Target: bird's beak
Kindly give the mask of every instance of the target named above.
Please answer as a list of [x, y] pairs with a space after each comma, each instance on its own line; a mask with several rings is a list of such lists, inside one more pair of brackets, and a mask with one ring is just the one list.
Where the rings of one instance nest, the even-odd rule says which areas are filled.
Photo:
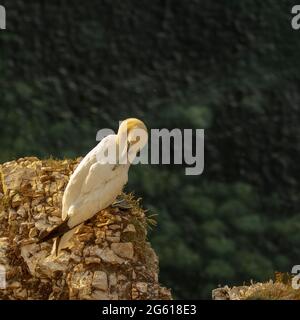
[[125, 161], [126, 164], [128, 160], [128, 153], [130, 146], [130, 144], [127, 140], [126, 146], [123, 150], [121, 156], [121, 163], [123, 163]]

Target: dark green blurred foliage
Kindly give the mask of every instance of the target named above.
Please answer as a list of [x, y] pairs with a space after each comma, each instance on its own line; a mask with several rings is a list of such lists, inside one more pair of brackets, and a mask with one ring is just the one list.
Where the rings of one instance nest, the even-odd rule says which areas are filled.
[[3, 0], [7, 13], [7, 30], [0, 32], [0, 133], [1, 162], [25, 155], [68, 157], [83, 155], [95, 145], [96, 131], [104, 127], [116, 129], [119, 120], [132, 116], [142, 118], [150, 128], [205, 128], [205, 170], [203, 175], [194, 177], [184, 175], [184, 168], [177, 166], [137, 166], [131, 169], [128, 190], [135, 190], [136, 195], [143, 197], [145, 206], [153, 213], [158, 213], [158, 226], [149, 236], [160, 258], [161, 281], [172, 288], [177, 298], [210, 298], [210, 290], [220, 284], [240, 284], [251, 279], [262, 280], [269, 278], [275, 270], [290, 271], [293, 265], [299, 263], [300, 247], [299, 181], [300, 115], [299, 32], [292, 30], [290, 22], [293, 1], [253, 0], [212, 1], [208, 0], [122, 1], [46, 1]]

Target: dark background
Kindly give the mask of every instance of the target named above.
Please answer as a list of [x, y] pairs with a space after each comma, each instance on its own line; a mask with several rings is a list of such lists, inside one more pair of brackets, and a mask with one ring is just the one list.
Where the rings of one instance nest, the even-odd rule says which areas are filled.
[[102, 128], [117, 128], [119, 120], [133, 116], [143, 119], [149, 128], [205, 128], [205, 169], [201, 176], [185, 176], [183, 166], [140, 165], [131, 168], [129, 184], [126, 189], [143, 198], [143, 205], [152, 213], [157, 213], [158, 226], [148, 236], [160, 258], [160, 281], [172, 288], [176, 298], [210, 298], [212, 289], [221, 284], [242, 284], [251, 280], [268, 280], [277, 271], [288, 271], [300, 261], [300, 215], [299, 211], [300, 173], [299, 167], [300, 133], [300, 77], [299, 66], [300, 32], [291, 28], [291, 9], [295, 2], [282, 0], [229, 0], [225, 1], [197, 0], [182, 1], [176, 0], [123, 0], [57, 1], [1, 0], [7, 12], [7, 30], [0, 30], [0, 162], [24, 156], [69, 158], [84, 155], [94, 146], [97, 131]]

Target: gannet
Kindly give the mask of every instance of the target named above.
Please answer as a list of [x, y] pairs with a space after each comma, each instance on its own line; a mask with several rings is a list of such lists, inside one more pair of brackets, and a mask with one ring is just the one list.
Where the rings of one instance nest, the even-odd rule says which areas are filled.
[[148, 137], [146, 125], [140, 120], [135, 118], [130, 118], [121, 122], [117, 134], [111, 134], [102, 139], [99, 144], [86, 155], [72, 174], [64, 192], [62, 200], [62, 223], [56, 227], [38, 241], [38, 243], [50, 240], [56, 238], [53, 245], [52, 254], [57, 256], [63, 248], [68, 247], [69, 241], [78, 228], [87, 220], [91, 218], [98, 212], [113, 204], [117, 197], [122, 191], [124, 186], [128, 180], [128, 172], [131, 162], [140, 150], [144, 147], [147, 142]]

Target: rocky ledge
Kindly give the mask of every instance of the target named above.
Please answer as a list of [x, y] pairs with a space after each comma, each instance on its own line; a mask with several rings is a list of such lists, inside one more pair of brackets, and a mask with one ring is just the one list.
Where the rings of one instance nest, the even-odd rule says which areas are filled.
[[53, 241], [36, 245], [35, 242], [43, 232], [48, 231], [61, 222], [61, 202], [64, 189], [71, 174], [80, 160], [40, 160], [34, 157], [28, 157], [5, 163], [0, 166], [1, 173], [0, 196], [0, 267], [5, 270], [6, 288], [0, 290], [0, 299], [93, 299], [97, 300], [110, 299], [172, 299], [170, 290], [159, 285], [158, 278], [158, 259], [147, 239], [147, 225], [149, 221], [138, 201], [130, 195], [124, 195], [130, 205], [130, 209], [108, 208], [98, 213], [79, 230], [73, 238], [71, 247], [56, 258], [50, 255]]
[[256, 282], [258, 283], [251, 282], [251, 284], [247, 285], [230, 287], [226, 286], [215, 289], [212, 292], [212, 299], [215, 300], [300, 300], [300, 289], [294, 288], [293, 283], [292, 277], [290, 275], [277, 272], [275, 275], [275, 279], [264, 282]]

